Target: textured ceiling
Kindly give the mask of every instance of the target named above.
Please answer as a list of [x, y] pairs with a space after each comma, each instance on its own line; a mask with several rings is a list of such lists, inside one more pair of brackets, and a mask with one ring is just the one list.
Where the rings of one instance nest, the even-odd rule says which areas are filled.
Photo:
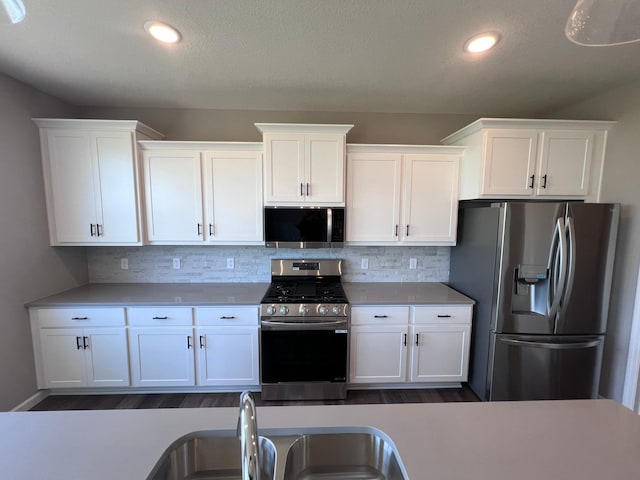
[[[0, 71], [77, 106], [154, 107], [273, 110], [479, 114], [490, 116], [519, 116], [546, 112], [640, 78], [640, 44], [601, 48], [580, 47], [564, 39], [564, 24], [576, 0], [126, 0], [25, 0], [27, 19], [16, 26], [0, 25]], [[183, 34], [183, 42], [172, 46], [160, 45], [146, 36], [142, 26], [147, 19], [163, 20], [176, 26]], [[502, 42], [489, 54], [468, 56], [461, 47], [470, 35], [492, 29], [502, 33]]]

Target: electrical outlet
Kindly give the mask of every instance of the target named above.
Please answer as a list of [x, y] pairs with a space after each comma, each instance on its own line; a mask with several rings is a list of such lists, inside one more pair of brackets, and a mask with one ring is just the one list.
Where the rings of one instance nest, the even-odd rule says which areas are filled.
[[121, 258], [120, 261], [120, 266], [122, 270], [128, 270], [129, 265], [128, 264], [128, 259], [126, 258]]
[[179, 258], [173, 258], [173, 269], [180, 269], [181, 267], [181, 259]]
[[234, 269], [235, 265], [234, 258], [227, 258], [227, 269]]
[[415, 258], [410, 258], [409, 267], [411, 269], [416, 269], [417, 267], [417, 259]]
[[369, 261], [367, 257], [362, 257], [361, 260], [361, 269], [366, 270], [368, 269], [369, 265]]

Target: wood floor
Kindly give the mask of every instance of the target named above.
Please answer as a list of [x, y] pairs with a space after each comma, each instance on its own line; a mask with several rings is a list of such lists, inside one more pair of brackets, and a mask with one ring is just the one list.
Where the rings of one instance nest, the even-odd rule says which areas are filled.
[[[92, 395], [51, 395], [30, 410], [34, 411], [63, 410], [143, 409], [160, 408], [195, 408], [218, 407], [237, 407], [239, 400], [239, 393], [178, 393], [174, 394], [114, 394]], [[461, 388], [430, 389], [374, 390], [349, 390], [346, 400], [314, 401], [263, 401], [258, 392], [255, 396], [256, 406], [303, 405], [324, 405], [417, 403], [462, 402], [470, 402], [479, 401], [475, 395], [466, 385]]]

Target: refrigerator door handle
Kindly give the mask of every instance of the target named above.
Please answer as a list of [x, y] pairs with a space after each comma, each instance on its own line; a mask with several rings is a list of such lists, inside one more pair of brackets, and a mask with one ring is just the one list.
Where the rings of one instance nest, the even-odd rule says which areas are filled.
[[601, 339], [582, 342], [570, 343], [556, 343], [532, 341], [503, 338], [498, 341], [506, 344], [518, 346], [534, 347], [541, 348], [561, 350], [577, 349], [592, 348], [597, 346], [601, 343]]
[[558, 218], [554, 232], [554, 238], [549, 258], [550, 279], [549, 283], [548, 306], [549, 318], [555, 321], [561, 301], [566, 279], [566, 263], [567, 241], [565, 234], [565, 226], [563, 218]]
[[576, 236], [574, 223], [574, 219], [568, 216], [566, 225], [568, 233], [568, 261], [567, 282], [561, 300], [564, 304], [570, 298], [575, 276], [576, 260], [575, 250]]

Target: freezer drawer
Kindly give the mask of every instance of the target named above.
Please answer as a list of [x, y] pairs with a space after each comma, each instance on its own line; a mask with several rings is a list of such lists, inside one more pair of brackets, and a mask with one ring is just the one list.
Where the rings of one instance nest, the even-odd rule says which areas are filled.
[[532, 336], [491, 334], [491, 347], [494, 352], [493, 361], [489, 366], [489, 400], [542, 400], [596, 398], [598, 391], [604, 336]]

